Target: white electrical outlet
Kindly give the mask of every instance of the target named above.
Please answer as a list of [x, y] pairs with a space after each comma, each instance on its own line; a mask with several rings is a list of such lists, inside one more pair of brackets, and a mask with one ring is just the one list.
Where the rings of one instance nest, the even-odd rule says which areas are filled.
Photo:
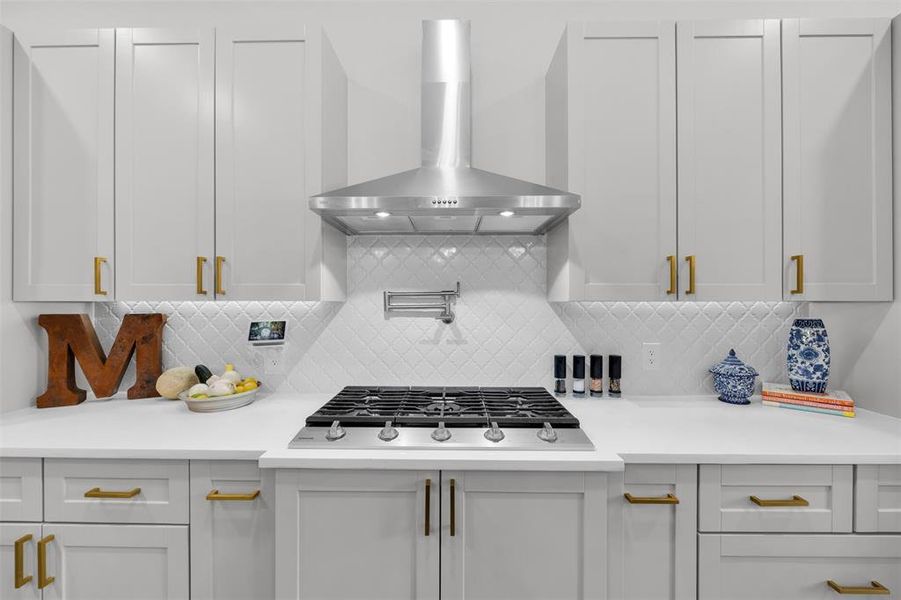
[[660, 343], [655, 343], [645, 342], [642, 347], [642, 351], [643, 369], [646, 371], [655, 371], [660, 369]]
[[281, 348], [260, 348], [257, 353], [261, 360], [262, 369], [265, 375], [283, 375], [284, 371], [283, 356]]

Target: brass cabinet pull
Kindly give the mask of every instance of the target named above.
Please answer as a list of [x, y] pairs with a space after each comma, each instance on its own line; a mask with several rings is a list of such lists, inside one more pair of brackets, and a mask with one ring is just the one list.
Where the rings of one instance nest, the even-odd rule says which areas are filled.
[[431, 479], [425, 479], [425, 508], [424, 531], [425, 536], [430, 536], [430, 507], [431, 485]]
[[126, 499], [135, 497], [141, 492], [141, 488], [137, 487], [126, 491], [111, 491], [101, 490], [98, 486], [85, 492], [83, 497], [90, 498], [105, 498]]
[[215, 295], [225, 295], [225, 291], [222, 285], [222, 266], [225, 261], [225, 258], [221, 256], [216, 256], [215, 279]]
[[627, 492], [628, 493], [624, 493], [624, 497], [630, 504], [655, 504], [672, 505], [679, 504], [679, 499], [673, 494], [669, 493], [661, 497], [640, 497], [634, 496]]
[[455, 505], [456, 503], [455, 499], [456, 493], [456, 484], [455, 479], [451, 478], [450, 481], [450, 536], [455, 536], [456, 527], [455, 523], [456, 519], [456, 509]]
[[759, 506], [764, 507], [800, 507], [809, 506], [809, 502], [801, 496], [794, 495], [789, 499], [762, 499], [753, 495], [749, 497], [750, 501]]
[[804, 255], [793, 255], [790, 259], [796, 263], [796, 287], [789, 292], [792, 294], [804, 294]]
[[227, 493], [220, 493], [218, 489], [213, 489], [206, 495], [206, 500], [211, 501], [250, 501], [254, 500], [260, 496], [261, 492], [259, 489], [252, 492], [246, 493], [229, 494]]
[[826, 584], [838, 594], [861, 595], [890, 595], [891, 591], [877, 581], [871, 581], [870, 586], [844, 586], [839, 584], [833, 580], [827, 580]]
[[205, 264], [207, 261], [207, 257], [198, 256], [196, 259], [196, 293], [199, 295], [206, 295], [207, 293], [203, 286], [203, 273]]
[[31, 575], [24, 576], [24, 545], [33, 539], [32, 534], [27, 534], [14, 541], [14, 586], [16, 590], [33, 580]]
[[685, 293], [688, 294], [696, 294], [696, 255], [690, 255], [685, 257], [685, 261], [689, 263], [689, 284], [688, 288]]
[[666, 257], [669, 264], [669, 287], [666, 292], [669, 296], [677, 293], [677, 275], [676, 256], [672, 255]]
[[51, 534], [46, 536], [37, 542], [37, 550], [38, 588], [43, 589], [55, 581], [55, 577], [51, 576], [47, 576], [46, 545], [55, 540], [55, 535]]
[[107, 295], [107, 291], [102, 289], [101, 272], [101, 265], [106, 263], [107, 259], [104, 257], [94, 257], [94, 295]]

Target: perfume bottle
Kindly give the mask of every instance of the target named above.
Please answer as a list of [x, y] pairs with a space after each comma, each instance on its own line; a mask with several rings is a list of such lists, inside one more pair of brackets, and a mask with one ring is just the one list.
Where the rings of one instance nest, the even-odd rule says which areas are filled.
[[565, 396], [566, 392], [566, 355], [555, 355], [554, 360], [555, 395], [561, 396]]
[[608, 393], [612, 396], [619, 396], [621, 393], [621, 370], [622, 360], [620, 355], [609, 355], [608, 360]]
[[590, 396], [603, 396], [603, 355], [590, 355]]
[[573, 394], [579, 396], [584, 396], [585, 392], [585, 355], [573, 355]]

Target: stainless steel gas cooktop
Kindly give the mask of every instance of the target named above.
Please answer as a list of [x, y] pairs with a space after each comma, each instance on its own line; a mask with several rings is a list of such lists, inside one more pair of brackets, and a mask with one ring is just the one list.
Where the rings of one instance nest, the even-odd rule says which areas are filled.
[[579, 425], [579, 420], [543, 388], [531, 387], [498, 388], [474, 387], [365, 387], [353, 386], [345, 388], [306, 420], [306, 425], [291, 441], [289, 448], [336, 448], [357, 449], [382, 448], [427, 449], [450, 448], [458, 449], [593, 450], [593, 445]]

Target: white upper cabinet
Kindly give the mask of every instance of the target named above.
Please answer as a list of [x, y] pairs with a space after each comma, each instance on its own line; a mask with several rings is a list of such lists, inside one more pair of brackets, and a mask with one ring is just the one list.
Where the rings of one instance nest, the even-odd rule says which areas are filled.
[[214, 217], [214, 168], [213, 127], [214, 35], [212, 30], [119, 29], [117, 34], [116, 87], [116, 206], [117, 296], [119, 300], [200, 300], [213, 298]]
[[[303, 26], [285, 30], [217, 30], [216, 71], [216, 262], [216, 298], [231, 300], [277, 300], [344, 299], [344, 236], [326, 225], [308, 208], [308, 197], [319, 192], [325, 177], [316, 174], [319, 141], [336, 132], [323, 130], [332, 125], [316, 108], [334, 99], [346, 116], [346, 81], [333, 52], [321, 34], [306, 35]], [[330, 84], [338, 76], [334, 97], [325, 98], [314, 81], [319, 73]], [[337, 145], [339, 169], [346, 171], [346, 131], [346, 129], [337, 132], [345, 142]], [[322, 169], [327, 169], [337, 157], [322, 148]], [[343, 174], [335, 178], [339, 185], [345, 183]]]
[[789, 19], [782, 23], [784, 150], [784, 250], [783, 263], [785, 298], [794, 300], [875, 301], [892, 299], [892, 197], [891, 56], [890, 21], [886, 19]]
[[548, 293], [551, 301], [582, 300], [663, 300], [676, 298], [676, 57], [675, 26], [673, 22], [618, 22], [569, 25], [547, 73], [547, 184], [582, 194], [582, 206], [573, 218], [548, 234]]
[[111, 28], [61, 31], [17, 32], [14, 53], [14, 212], [14, 299], [21, 301], [85, 301], [113, 299], [114, 238], [113, 233], [114, 207], [113, 173], [114, 123], [114, 32]]
[[678, 22], [678, 228], [680, 259], [680, 298], [687, 300], [780, 300], [782, 295], [781, 268], [781, 224], [782, 220], [781, 157], [780, 27], [778, 20], [746, 20]]

